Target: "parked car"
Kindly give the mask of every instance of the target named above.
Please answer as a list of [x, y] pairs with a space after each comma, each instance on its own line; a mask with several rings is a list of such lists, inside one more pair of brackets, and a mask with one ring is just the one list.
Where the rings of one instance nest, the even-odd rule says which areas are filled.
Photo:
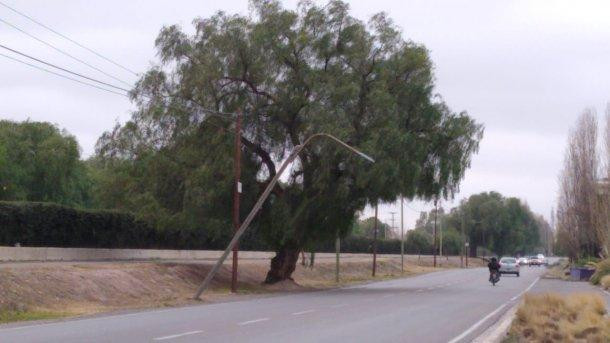
[[537, 257], [541, 264], [542, 265], [548, 265], [548, 261], [547, 260], [543, 254], [538, 254]]
[[520, 267], [518, 263], [516, 258], [512, 257], [502, 257], [499, 262], [500, 264], [500, 274], [515, 274], [518, 278], [520, 275]]
[[531, 256], [527, 259], [529, 259], [529, 265], [532, 266], [540, 266], [542, 263], [543, 262], [539, 260], [537, 256]]
[[519, 265], [529, 265], [529, 259], [526, 257], [520, 257], [518, 260]]

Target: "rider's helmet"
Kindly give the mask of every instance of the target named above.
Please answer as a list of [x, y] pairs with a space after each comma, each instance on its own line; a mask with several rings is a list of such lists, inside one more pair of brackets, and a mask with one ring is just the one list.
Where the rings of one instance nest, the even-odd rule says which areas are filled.
[[497, 258], [496, 257], [492, 257], [491, 260], [492, 262], [496, 262], [497, 260]]

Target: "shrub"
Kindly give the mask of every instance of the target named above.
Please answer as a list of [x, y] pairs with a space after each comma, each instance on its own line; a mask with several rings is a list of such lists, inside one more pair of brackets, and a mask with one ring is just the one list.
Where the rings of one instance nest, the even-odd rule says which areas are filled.
[[590, 342], [604, 342], [610, 335], [610, 318], [605, 317], [606, 311], [604, 298], [597, 294], [576, 294], [568, 296], [552, 294], [526, 295], [523, 303], [519, 308], [510, 330], [510, 334], [516, 341], [537, 342], [573, 342], [577, 341]]
[[602, 278], [600, 283], [603, 288], [607, 290], [610, 289], [610, 275], [606, 275], [603, 277]]
[[591, 276], [590, 281], [592, 283], [596, 285], [599, 285], [603, 277], [607, 275], [610, 275], [610, 258], [601, 261], [594, 264], [595, 269], [595, 273]]

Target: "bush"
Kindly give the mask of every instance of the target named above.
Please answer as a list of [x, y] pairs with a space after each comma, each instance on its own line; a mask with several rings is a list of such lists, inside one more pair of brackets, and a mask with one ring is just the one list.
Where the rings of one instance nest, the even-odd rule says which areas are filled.
[[601, 261], [594, 264], [595, 268], [595, 273], [591, 276], [590, 281], [592, 283], [596, 285], [599, 285], [601, 281], [604, 276], [610, 275], [610, 259], [606, 259]]
[[[184, 229], [174, 226], [167, 228], [156, 229], [129, 213], [106, 210], [81, 210], [51, 203], [27, 202], [0, 202], [0, 245], [12, 246], [18, 243], [23, 246], [104, 248], [183, 249], [224, 250], [232, 237], [232, 229], [219, 237], [212, 235], [205, 230]], [[247, 230], [240, 242], [240, 250], [259, 251], [272, 251], [272, 247], [266, 243], [256, 229]], [[348, 253], [372, 253], [373, 239], [362, 237], [347, 237], [341, 241], [341, 251]], [[400, 254], [400, 240], [379, 240], [377, 244], [377, 252], [381, 254], [388, 253]], [[313, 250], [321, 252], [334, 252], [334, 241], [318, 243]]]
[[610, 289], [610, 275], [606, 275], [603, 277], [602, 278], [600, 283], [603, 288], [607, 290]]
[[23, 202], [0, 202], [0, 245], [13, 245], [17, 243], [26, 246], [73, 247], [108, 248], [141, 248], [153, 246], [160, 243], [159, 236], [155, 230], [144, 222], [136, 220], [133, 215], [114, 211], [79, 210], [51, 203]]
[[606, 306], [605, 301], [600, 295], [593, 293], [574, 294], [567, 296], [552, 294], [526, 295], [523, 302], [518, 309], [510, 330], [512, 340], [520, 342], [605, 342], [610, 335], [610, 318], [606, 317]]

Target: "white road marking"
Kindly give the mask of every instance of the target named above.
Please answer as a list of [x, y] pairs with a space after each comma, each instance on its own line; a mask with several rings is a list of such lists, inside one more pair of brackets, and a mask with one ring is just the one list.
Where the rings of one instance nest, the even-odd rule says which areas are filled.
[[416, 290], [416, 292], [422, 292], [425, 290], [423, 289], [420, 289]]
[[154, 338], [154, 340], [159, 341], [163, 340], [167, 340], [185, 336], [190, 335], [198, 334], [204, 332], [202, 331], [192, 331], [188, 332], [172, 335], [161, 337]]
[[386, 295], [385, 295], [381, 298], [387, 298], [392, 297], [395, 295], [393, 294], [388, 294]]
[[339, 304], [331, 306], [331, 308], [339, 308], [344, 307], [349, 305], [347, 304]]
[[524, 291], [520, 292], [517, 296], [512, 298], [507, 302], [503, 304], [492, 312], [487, 315], [480, 320], [461, 334], [448, 342], [449, 343], [456, 343], [463, 339], [476, 330], [480, 326], [507, 306], [511, 301], [515, 300], [528, 291], [539, 281], [540, 277], [537, 277]]
[[431, 290], [435, 289], [435, 287], [428, 287], [427, 290]]
[[506, 307], [506, 303], [504, 304], [503, 304], [492, 312], [487, 315], [480, 320], [468, 329], [458, 336], [449, 341], [448, 343], [456, 343], [458, 342], [470, 334], [490, 318], [497, 314], [499, 312]]
[[540, 279], [540, 277], [537, 277], [526, 289], [515, 296], [516, 297], [511, 298], [511, 302], [512, 301], [516, 300], [531, 289]]
[[299, 315], [315, 312], [315, 310], [311, 309], [309, 310], [308, 310], [297, 312], [292, 313], [292, 315]]
[[252, 324], [254, 323], [261, 322], [269, 320], [269, 318], [258, 318], [260, 319], [256, 319], [239, 323], [237, 324], [241, 326], [246, 325]]

